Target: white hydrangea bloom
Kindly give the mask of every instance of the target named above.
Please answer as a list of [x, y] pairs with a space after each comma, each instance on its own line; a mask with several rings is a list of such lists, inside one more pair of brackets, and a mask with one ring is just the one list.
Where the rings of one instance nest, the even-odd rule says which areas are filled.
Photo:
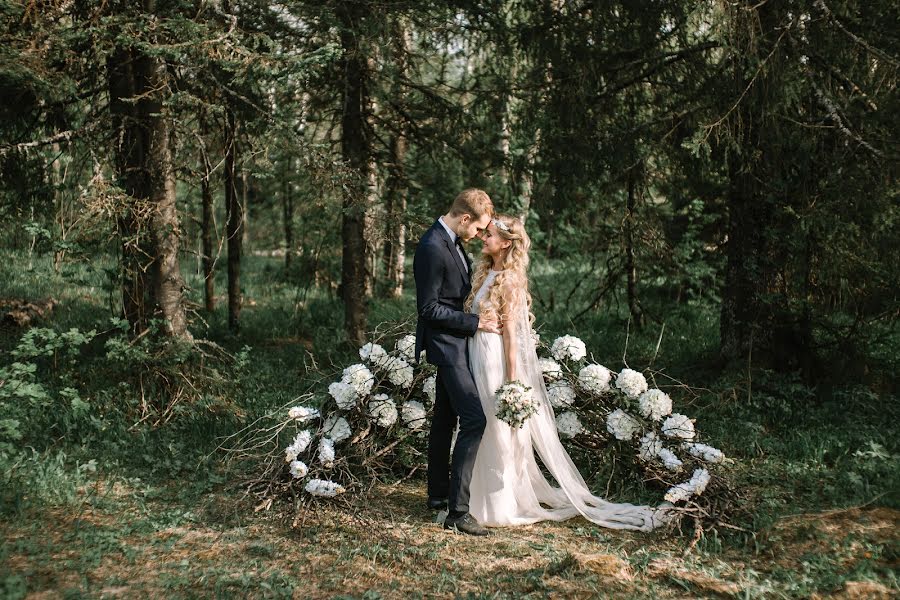
[[556, 360], [567, 360], [578, 361], [582, 359], [586, 356], [586, 347], [583, 341], [576, 337], [567, 335], [558, 338], [554, 341], [551, 347], [551, 353]]
[[691, 479], [691, 484], [694, 490], [694, 494], [698, 496], [703, 493], [711, 480], [711, 476], [708, 470], [704, 468], [700, 468], [695, 470]]
[[626, 368], [621, 371], [616, 378], [615, 386], [629, 397], [636, 398], [642, 393], [648, 389], [648, 385], [644, 376], [639, 372]]
[[333, 382], [328, 389], [329, 393], [335, 401], [338, 407], [342, 410], [350, 410], [356, 405], [358, 398], [355, 390], [350, 384], [342, 382]]
[[594, 394], [600, 394], [608, 390], [611, 377], [611, 372], [606, 367], [596, 364], [589, 364], [580, 370], [578, 377], [579, 384], [584, 390]]
[[370, 415], [375, 418], [379, 426], [386, 427], [390, 427], [397, 421], [398, 415], [396, 404], [385, 394], [378, 394], [371, 399], [368, 405]]
[[407, 389], [412, 386], [414, 378], [414, 370], [410, 364], [405, 360], [401, 358], [395, 358], [391, 363], [388, 372], [388, 378], [391, 383]]
[[568, 411], [556, 416], [556, 422], [558, 431], [565, 436], [571, 438], [584, 432], [584, 428], [575, 412]]
[[366, 396], [370, 393], [375, 382], [375, 378], [371, 372], [365, 365], [357, 363], [344, 369], [341, 382], [351, 386], [358, 397], [362, 398]]
[[555, 381], [561, 378], [563, 375], [562, 369], [558, 363], [552, 359], [546, 358], [542, 358], [538, 360], [540, 368], [545, 379], [549, 381]]
[[316, 409], [303, 406], [296, 406], [289, 409], [288, 417], [295, 420], [299, 423], [304, 423], [318, 418], [320, 415], [319, 411]]
[[332, 468], [335, 458], [335, 454], [334, 441], [327, 437], [323, 437], [320, 441], [318, 455], [319, 461], [327, 468]]
[[422, 403], [412, 400], [404, 403], [401, 408], [401, 414], [404, 424], [412, 430], [419, 430], [425, 425], [426, 419], [426, 410]]
[[640, 441], [639, 457], [643, 460], [649, 462], [653, 460], [657, 457], [660, 450], [663, 449], [663, 445], [657, 434], [652, 431], [645, 434]]
[[672, 410], [672, 402], [670, 397], [665, 393], [658, 389], [651, 389], [642, 393], [638, 399], [639, 410], [642, 416], [657, 421], [661, 420], [663, 416], [669, 415]]
[[292, 476], [296, 479], [300, 479], [306, 476], [308, 472], [308, 468], [306, 464], [301, 461], [295, 460], [290, 463], [290, 472]]
[[396, 349], [400, 356], [404, 358], [405, 360], [410, 361], [414, 360], [415, 356], [415, 351], [416, 339], [414, 335], [408, 334], [399, 339], [396, 344]]
[[323, 435], [327, 436], [337, 443], [349, 438], [353, 433], [347, 420], [343, 417], [333, 413], [326, 420], [323, 426]]
[[564, 382], [557, 382], [550, 384], [547, 390], [549, 400], [552, 406], [556, 408], [562, 408], [570, 406], [575, 402], [576, 398], [575, 390], [571, 386]]
[[657, 457], [661, 460], [666, 469], [676, 472], [680, 470], [683, 465], [682, 461], [670, 450], [666, 448], [660, 448], [657, 453]]
[[288, 446], [285, 451], [286, 455], [285, 460], [288, 462], [292, 462], [302, 453], [306, 450], [310, 443], [312, 438], [312, 433], [308, 430], [304, 430], [298, 433], [291, 445]]
[[686, 440], [690, 440], [694, 438], [695, 434], [694, 424], [689, 418], [681, 414], [674, 413], [663, 422], [661, 430], [664, 435], [668, 437]]
[[425, 380], [423, 386], [423, 390], [429, 402], [433, 405], [435, 401], [436, 397], [436, 375], [433, 375]]
[[695, 495], [701, 495], [706, 488], [710, 480], [710, 473], [705, 469], [700, 468], [695, 470], [690, 480], [677, 484], [668, 490], [664, 497], [666, 501], [674, 503], [686, 500]]
[[334, 482], [320, 479], [313, 479], [308, 481], [305, 487], [305, 491], [315, 496], [324, 497], [333, 497], [346, 491], [344, 487]]
[[612, 434], [619, 440], [630, 440], [641, 428], [640, 422], [622, 409], [617, 409], [611, 413], [607, 418], [607, 431]]
[[725, 455], [721, 450], [705, 444], [699, 443], [685, 443], [681, 445], [683, 449], [689, 452], [692, 456], [710, 463], [722, 463], [725, 459]]
[[373, 364], [378, 364], [379, 359], [387, 355], [387, 353], [383, 347], [379, 344], [370, 342], [366, 344], [359, 349], [359, 355], [362, 360], [371, 362]]

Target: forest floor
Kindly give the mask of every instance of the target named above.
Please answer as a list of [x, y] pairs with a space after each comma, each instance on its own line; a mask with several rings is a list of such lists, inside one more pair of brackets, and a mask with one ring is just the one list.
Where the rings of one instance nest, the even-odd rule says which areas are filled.
[[488, 538], [475, 538], [443, 531], [423, 505], [424, 487], [419, 481], [377, 486], [367, 499], [319, 505], [293, 522], [236, 502], [234, 492], [185, 493], [183, 483], [155, 486], [137, 480], [99, 478], [79, 486], [79, 501], [69, 506], [32, 510], [0, 525], [5, 550], [0, 558], [6, 596], [35, 598], [124, 597], [214, 597], [323, 598], [437, 597], [678, 598], [719, 597], [764, 598], [897, 598], [899, 511], [888, 508], [854, 508], [782, 517], [756, 536], [755, 550], [724, 547], [713, 553], [697, 547], [685, 555], [690, 535], [680, 538], [600, 529], [583, 520], [493, 530]]
[[[621, 316], [599, 312], [573, 331], [566, 308], [542, 312], [546, 335], [576, 332], [602, 358], [619, 357], [626, 346], [633, 364], [661, 363], [695, 384], [709, 387], [686, 408], [702, 421], [704, 433], [736, 461], [732, 480], [750, 501], [744, 532], [709, 531], [693, 546], [691, 529], [678, 536], [604, 530], [582, 519], [495, 530], [485, 539], [444, 532], [424, 505], [424, 482], [379, 483], [365, 496], [346, 494], [294, 514], [287, 502], [258, 510], [234, 483], [249, 475], [222, 463], [214, 451], [236, 425], [198, 407], [164, 427], [138, 426], [117, 371], [109, 371], [103, 345], [79, 353], [76, 363], [36, 374], [51, 393], [47, 404], [7, 403], [3, 418], [34, 422], [0, 465], [0, 598], [335, 598], [427, 597], [446, 598], [715, 598], [896, 598], [900, 592], [900, 479], [896, 397], [859, 385], [822, 396], [791, 377], [754, 373], [752, 395], [743, 374], [719, 374], [706, 367], [719, 339], [715, 308], [688, 306], [670, 311], [665, 341], [657, 329], [629, 333]], [[248, 261], [242, 329], [238, 336], [228, 332], [223, 309], [194, 323], [195, 333], [235, 352], [250, 346], [249, 365], [228, 391], [242, 413], [242, 426], [303, 394], [310, 372], [334, 373], [357, 351], [334, 341], [341, 322], [333, 295], [300, 289], [268, 258]], [[36, 261], [34, 271], [19, 269], [24, 257], [0, 251], [0, 299], [27, 300], [55, 299], [51, 317], [39, 315], [38, 324], [58, 331], [108, 329], [116, 292], [106, 280], [114, 262], [54, 275], [50, 260]], [[407, 318], [414, 310], [412, 297], [399, 301], [373, 301], [371, 323]], [[57, 390], [76, 381], [90, 410], [79, 416]], [[17, 345], [23, 330], [0, 328], [0, 356]], [[194, 276], [192, 290], [203, 289]]]

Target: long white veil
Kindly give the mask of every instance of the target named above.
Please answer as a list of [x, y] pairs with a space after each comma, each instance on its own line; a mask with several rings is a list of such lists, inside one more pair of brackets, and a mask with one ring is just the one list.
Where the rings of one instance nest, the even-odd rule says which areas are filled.
[[[556, 424], [554, 412], [549, 400], [531, 332], [527, 308], [523, 307], [516, 326], [518, 346], [517, 352], [519, 380], [532, 387], [535, 398], [539, 401], [539, 411], [527, 421], [533, 445], [543, 463], [560, 487], [552, 487], [540, 472], [529, 474], [541, 504], [549, 506], [549, 513], [571, 514], [572, 507], [590, 521], [607, 528], [648, 531], [666, 522], [666, 506], [655, 508], [624, 503], [612, 503], [592, 494], [580, 473], [561, 443]], [[537, 465], [531, 462], [528, 469], [538, 470]]]

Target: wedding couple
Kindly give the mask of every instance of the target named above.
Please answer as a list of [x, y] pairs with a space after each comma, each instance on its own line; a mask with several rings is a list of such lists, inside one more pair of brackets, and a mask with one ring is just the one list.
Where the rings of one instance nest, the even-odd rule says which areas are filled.
[[[449, 509], [443, 528], [473, 535], [487, 535], [486, 526], [523, 525], [545, 520], [561, 521], [580, 515], [604, 527], [647, 531], [661, 524], [661, 511], [650, 507], [611, 503], [593, 495], [560, 442], [531, 333], [530, 297], [527, 274], [530, 240], [519, 218], [494, 214], [492, 202], [484, 190], [468, 189], [458, 195], [451, 206], [422, 237], [415, 252], [414, 269], [417, 303], [416, 357], [424, 350], [428, 361], [437, 367], [436, 397], [430, 433], [428, 459], [428, 505], [432, 510]], [[541, 407], [519, 430], [496, 419], [494, 393], [503, 383], [518, 380], [531, 387]], [[461, 244], [477, 237], [482, 241], [481, 257], [472, 264]], [[555, 481], [553, 486], [544, 476], [537, 461], [535, 451]], [[452, 437], [458, 421], [459, 428], [451, 457]]]

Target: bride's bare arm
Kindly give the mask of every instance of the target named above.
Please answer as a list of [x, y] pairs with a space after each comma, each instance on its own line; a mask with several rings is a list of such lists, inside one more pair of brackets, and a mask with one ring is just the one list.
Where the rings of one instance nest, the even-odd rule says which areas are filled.
[[516, 319], [512, 317], [508, 310], [504, 310], [501, 319], [503, 344], [504, 358], [506, 369], [506, 382], [517, 380], [517, 335], [519, 335], [516, 326]]

